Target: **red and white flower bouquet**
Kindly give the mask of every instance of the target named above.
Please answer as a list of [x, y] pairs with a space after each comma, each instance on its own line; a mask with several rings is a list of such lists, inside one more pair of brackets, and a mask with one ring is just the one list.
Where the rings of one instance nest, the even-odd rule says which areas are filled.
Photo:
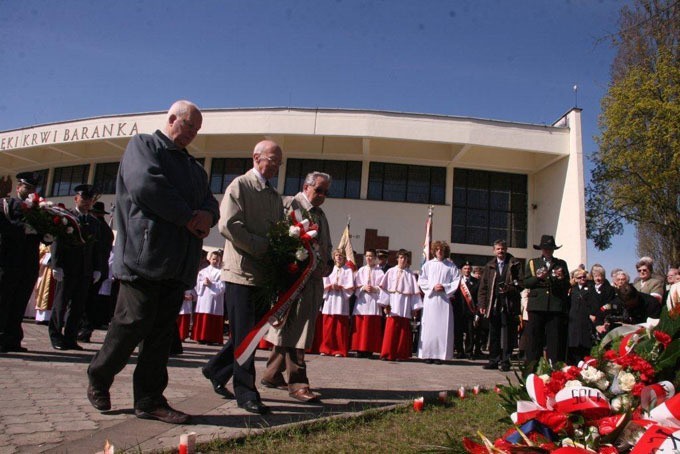
[[512, 425], [504, 435], [493, 442], [483, 436], [481, 445], [466, 437], [462, 442], [469, 453], [553, 452], [558, 453], [619, 453], [646, 454], [654, 452], [680, 452], [680, 394], [674, 394], [680, 382], [676, 367], [680, 354], [680, 316], [675, 312], [664, 309], [659, 320], [650, 319], [644, 324], [622, 326], [611, 331], [579, 366], [552, 365], [542, 359], [534, 372], [522, 377], [518, 375], [519, 385], [503, 386], [500, 395]]

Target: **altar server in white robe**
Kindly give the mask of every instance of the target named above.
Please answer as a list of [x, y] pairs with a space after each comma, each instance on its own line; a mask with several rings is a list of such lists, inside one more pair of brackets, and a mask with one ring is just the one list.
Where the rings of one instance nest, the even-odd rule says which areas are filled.
[[221, 280], [222, 251], [218, 250], [208, 254], [209, 265], [201, 270], [198, 274], [196, 287], [197, 299], [191, 336], [192, 339], [200, 343], [223, 344], [224, 304], [225, 282]]
[[380, 360], [398, 361], [408, 359], [412, 356], [413, 343], [411, 326], [411, 322], [414, 312], [422, 308], [422, 300], [415, 276], [410, 269], [410, 252], [400, 248], [397, 254], [397, 267], [390, 268], [386, 273], [380, 283], [381, 292], [380, 305], [384, 307], [387, 317], [380, 355]]
[[345, 265], [346, 258], [343, 249], [337, 249], [332, 253], [335, 265], [329, 276], [323, 278], [324, 292], [324, 303], [322, 308], [323, 320], [323, 332], [322, 341], [319, 349], [321, 355], [333, 355], [337, 357], [346, 357], [349, 349], [349, 301], [354, 291], [354, 282], [352, 269]]
[[180, 340], [184, 341], [190, 336], [191, 320], [193, 313], [193, 305], [197, 298], [196, 292], [194, 288], [185, 290], [182, 305], [179, 312], [177, 322]]
[[371, 357], [373, 353], [379, 353], [381, 348], [383, 335], [382, 324], [382, 308], [379, 304], [380, 289], [379, 284], [385, 274], [376, 261], [376, 249], [369, 249], [364, 252], [365, 265], [359, 269], [355, 276], [355, 289], [356, 301], [353, 313], [353, 325], [351, 341], [351, 350], [356, 351], [358, 357]]
[[424, 294], [423, 309], [421, 321], [421, 330], [417, 356], [429, 363], [441, 364], [441, 360], [452, 360], [454, 353], [454, 318], [451, 300], [460, 285], [461, 274], [456, 265], [449, 259], [450, 253], [450, 246], [445, 241], [436, 241], [431, 244], [431, 251], [434, 258], [424, 264], [417, 282]]

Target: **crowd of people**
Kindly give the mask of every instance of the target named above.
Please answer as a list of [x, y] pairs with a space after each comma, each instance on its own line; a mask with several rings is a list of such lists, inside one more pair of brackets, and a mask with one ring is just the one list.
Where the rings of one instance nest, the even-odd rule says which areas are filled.
[[[38, 320], [47, 324], [52, 346], [58, 350], [83, 350], [77, 342], [89, 342], [94, 328], [107, 327], [105, 340], [88, 367], [88, 401], [101, 412], [111, 409], [110, 389], [116, 376], [125, 366], [135, 348], [139, 348], [133, 383], [135, 416], [178, 424], [189, 422], [190, 416], [170, 406], [163, 394], [168, 382], [167, 363], [172, 351], [180, 352], [182, 340], [222, 346], [201, 370], [214, 392], [254, 414], [268, 413], [257, 389], [254, 354], [243, 360], [234, 353], [264, 313], [258, 300], [265, 285], [269, 229], [291, 210], [305, 210], [318, 228], [316, 267], [282, 325], [272, 326], [261, 344], [271, 350], [260, 385], [287, 391], [291, 398], [304, 402], [318, 401], [319, 395], [311, 390], [305, 362], [306, 354], [402, 361], [414, 356], [431, 365], [457, 359], [488, 359], [483, 368], [508, 371], [514, 358], [529, 364], [542, 359], [578, 364], [597, 340], [617, 325], [640, 323], [659, 316], [664, 302], [676, 306], [680, 299], [680, 274], [676, 268], [669, 269], [666, 282], [654, 277], [653, 260], [645, 257], [635, 265], [640, 277], [633, 282], [625, 271], [613, 270], [608, 281], [604, 267], [595, 264], [588, 272], [582, 265], [570, 272], [567, 263], [553, 255], [559, 247], [552, 235], [543, 235], [535, 248], [541, 255], [523, 263], [509, 253], [506, 242], [500, 238], [491, 245], [491, 259], [481, 267], [466, 261], [457, 267], [445, 240], [431, 243], [431, 259], [422, 264], [418, 275], [411, 270], [411, 252], [400, 248], [394, 255], [396, 263], [388, 264], [388, 250], [366, 249], [359, 270], [348, 265], [344, 249], [332, 250], [329, 225], [322, 207], [333, 180], [324, 172], [310, 172], [297, 195], [283, 198], [270, 183], [283, 161], [283, 149], [271, 140], [260, 141], [253, 149], [253, 168], [228, 185], [220, 206], [210, 190], [205, 169], [185, 150], [203, 125], [199, 107], [186, 100], [172, 104], [162, 130], [132, 137], [123, 156], [116, 182], [115, 209], [116, 242], [106, 217], [107, 213], [93, 185], [76, 186], [73, 213], [86, 241], [74, 244], [57, 237], [52, 244], [24, 223], [21, 204], [40, 183], [31, 172], [17, 174], [16, 194], [3, 200], [4, 216], [0, 215], [0, 349], [2, 353], [23, 351], [21, 321], [32, 291]], [[225, 239], [225, 248], [205, 253], [202, 242], [215, 224]], [[233, 394], [226, 387], [232, 380]]]

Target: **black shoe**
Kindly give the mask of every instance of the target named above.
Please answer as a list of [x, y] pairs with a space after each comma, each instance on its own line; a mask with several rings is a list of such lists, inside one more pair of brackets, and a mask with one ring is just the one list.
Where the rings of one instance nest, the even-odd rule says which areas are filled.
[[152, 410], [145, 410], [135, 409], [135, 416], [141, 419], [147, 419], [156, 420], [171, 424], [185, 424], [189, 422], [192, 416], [172, 408], [167, 403]]
[[426, 359], [423, 361], [427, 364], [432, 364], [433, 362], [433, 360], [431, 359]]
[[433, 360], [433, 363], [436, 365], [440, 365], [444, 362], [440, 361], [442, 360], [437, 359]]
[[467, 357], [465, 353], [458, 353], [455, 355], [455, 359], [466, 359]]
[[90, 335], [80, 334], [77, 338], [78, 341], [87, 343], [91, 343], [91, 337]]
[[483, 369], [491, 370], [489, 369], [498, 369], [498, 363], [490, 363], [492, 362], [488, 363], [483, 366], [482, 365]]
[[111, 409], [110, 393], [107, 391], [97, 389], [91, 384], [89, 384], [87, 390], [87, 398], [94, 408], [100, 411], [107, 411]]
[[227, 399], [233, 399], [234, 395], [228, 390], [227, 390], [225, 386], [216, 380], [212, 378], [205, 367], [202, 370], [203, 376], [210, 381], [213, 388], [214, 392], [222, 396]]
[[251, 413], [263, 415], [269, 413], [270, 409], [260, 401], [255, 400], [251, 400], [237, 406]]
[[19, 345], [14, 345], [16, 346], [5, 346], [3, 351], [6, 352], [17, 352], [21, 353], [28, 352], [28, 349]]
[[85, 349], [79, 345], [75, 342], [72, 343], [62, 344], [62, 345], [64, 348], [64, 350], [71, 350], [82, 351]]
[[68, 349], [65, 345], [62, 340], [58, 339], [57, 340], [53, 340], [51, 343], [53, 348], [57, 350], [66, 350]]
[[506, 372], [511, 370], [511, 368], [510, 364], [506, 363], [501, 363], [499, 367], [499, 370]]

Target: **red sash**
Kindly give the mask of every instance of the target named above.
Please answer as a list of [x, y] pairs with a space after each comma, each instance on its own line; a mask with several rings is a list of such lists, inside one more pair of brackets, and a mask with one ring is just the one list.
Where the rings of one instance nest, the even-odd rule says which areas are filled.
[[461, 279], [459, 289], [464, 298], [470, 312], [474, 314], [476, 311], [476, 309], [473, 298], [469, 289], [466, 284], [464, 279]]

